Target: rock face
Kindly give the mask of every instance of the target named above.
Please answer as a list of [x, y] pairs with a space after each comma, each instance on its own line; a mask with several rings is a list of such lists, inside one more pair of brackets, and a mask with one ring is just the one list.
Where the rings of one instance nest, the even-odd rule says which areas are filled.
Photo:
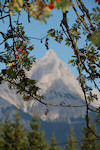
[[[64, 104], [69, 105], [81, 105], [85, 104], [84, 100], [83, 99], [83, 94], [81, 90], [81, 88], [78, 82], [75, 77], [66, 64], [59, 59], [56, 54], [53, 50], [49, 50], [43, 58], [37, 60], [35, 64], [34, 62], [33, 65], [30, 71], [28, 73], [27, 71], [27, 76], [38, 81], [37, 85], [41, 88], [40, 94], [44, 95], [44, 99], [47, 103], [48, 102], [55, 104], [59, 104], [63, 102]], [[39, 113], [39, 117], [40, 116], [42, 120], [53, 120], [51, 121], [58, 120], [66, 120], [70, 123], [73, 117], [74, 118], [84, 118], [85, 114], [85, 107], [77, 108], [52, 107], [49, 106], [47, 107], [33, 100], [31, 101], [25, 102], [21, 99], [20, 95], [16, 95], [14, 90], [10, 90], [7, 88], [7, 84], [3, 84], [5, 85], [0, 86], [0, 94], [1, 98], [7, 101], [11, 104], [15, 106], [19, 106], [20, 109], [29, 114], [32, 114], [36, 109]], [[45, 110], [48, 109], [49, 111], [48, 115], [45, 115]]]

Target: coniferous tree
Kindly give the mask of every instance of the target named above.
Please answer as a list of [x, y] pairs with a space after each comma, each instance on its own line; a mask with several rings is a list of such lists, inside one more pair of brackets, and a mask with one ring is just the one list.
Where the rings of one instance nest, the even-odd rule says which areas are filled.
[[14, 149], [15, 150], [27, 150], [29, 146], [29, 145], [26, 135], [24, 128], [23, 130], [23, 125], [21, 123], [20, 115], [18, 111], [19, 110], [16, 110], [15, 117], [13, 120], [12, 126], [13, 134], [13, 141], [12, 145]]
[[29, 146], [27, 138], [24, 130], [23, 127], [20, 122], [20, 117], [18, 111], [17, 109], [15, 116], [15, 119], [14, 117], [13, 122], [10, 121], [9, 116], [8, 114], [7, 118], [2, 124], [0, 135], [0, 150], [28, 150], [28, 146]]
[[[4, 149], [3, 148], [3, 139], [1, 135], [0, 136], [0, 150]], [[0, 129], [0, 135], [2, 131]]]
[[1, 133], [0, 133], [2, 138], [1, 139], [2, 144], [0, 144], [1, 148], [0, 150], [13, 150], [12, 144], [13, 142], [13, 133], [10, 118], [9, 120], [9, 115], [7, 115], [7, 119], [3, 122], [2, 121]]
[[44, 139], [44, 132], [40, 132], [39, 129], [40, 131], [40, 124], [37, 113], [34, 113], [33, 117], [32, 118], [32, 122], [30, 122], [31, 131], [28, 132], [28, 136], [29, 146], [29, 150], [47, 150], [48, 148], [48, 146], [45, 140]]
[[[87, 127], [83, 127], [82, 132], [84, 133], [84, 137], [82, 134], [82, 139], [83, 143], [80, 144], [82, 150], [100, 150], [100, 144], [98, 142], [97, 138]], [[96, 128], [94, 124], [93, 125], [90, 116], [89, 118], [89, 125], [93, 132], [96, 133]]]
[[65, 146], [64, 150], [78, 150], [76, 143], [74, 143], [76, 140], [74, 136], [74, 133], [72, 125], [70, 128], [70, 135], [71, 136], [67, 137], [67, 143], [68, 141], [66, 148]]
[[0, 150], [3, 150], [3, 139], [2, 134], [3, 136], [2, 129], [2, 123], [0, 123]]
[[52, 136], [50, 145], [49, 150], [58, 150], [59, 148], [59, 150], [61, 149], [56, 146], [57, 142], [56, 144], [56, 138], [53, 132], [53, 138]]

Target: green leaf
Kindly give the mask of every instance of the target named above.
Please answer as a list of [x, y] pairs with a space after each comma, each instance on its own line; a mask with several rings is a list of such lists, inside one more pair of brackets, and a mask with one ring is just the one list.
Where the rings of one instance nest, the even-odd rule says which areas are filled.
[[43, 16], [47, 18], [50, 16], [51, 11], [52, 10], [47, 7], [44, 8], [44, 12]]
[[100, 47], [100, 26], [91, 34], [93, 35], [90, 35], [88, 39], [90, 40], [88, 41], [91, 41], [95, 46]]
[[95, 12], [96, 12], [96, 9], [95, 8], [91, 9]]

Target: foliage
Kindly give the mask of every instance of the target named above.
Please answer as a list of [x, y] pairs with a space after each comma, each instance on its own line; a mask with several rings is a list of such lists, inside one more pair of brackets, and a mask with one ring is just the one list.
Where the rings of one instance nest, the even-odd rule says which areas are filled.
[[2, 150], [13, 150], [12, 144], [13, 142], [13, 133], [12, 129], [11, 122], [9, 119], [9, 115], [7, 115], [7, 119], [1, 124], [1, 130], [0, 135], [2, 143], [2, 145], [0, 144]]
[[1, 135], [0, 142], [0, 146], [1, 150], [14, 150], [12, 149], [19, 150], [27, 150], [29, 145], [28, 142], [25, 131], [24, 131], [23, 127], [20, 122], [20, 117], [17, 109], [14, 120], [11, 122], [8, 115], [7, 118], [4, 122], [1, 123], [2, 128], [1, 126], [1, 128], [0, 137]]
[[[16, 89], [17, 93], [20, 93], [25, 101], [30, 99], [30, 95], [33, 95], [34, 97], [34, 99], [39, 98], [38, 95], [36, 98], [37, 92], [40, 89], [35, 85], [37, 81], [26, 78], [25, 69], [28, 70], [29, 70], [33, 62], [34, 60], [35, 62], [35, 57], [29, 56], [30, 51], [34, 50], [33, 49], [33, 45], [29, 45], [30, 43], [29, 39], [25, 34], [24, 29], [22, 25], [22, 23], [15, 22], [15, 27], [14, 27], [11, 25], [6, 34], [3, 34], [1, 31], [1, 34], [4, 40], [3, 43], [4, 43], [5, 51], [0, 53], [4, 53], [1, 55], [0, 56], [0, 60], [1, 62], [6, 64], [6, 69], [3, 69], [1, 73], [1, 78], [0, 76], [1, 81], [0, 81], [2, 84], [2, 80], [3, 80], [9, 83], [9, 88], [13, 88]], [[11, 16], [9, 16], [10, 21], [11, 20]], [[10, 38], [10, 43], [9, 41]]]
[[16, 111], [15, 118], [13, 120], [12, 125], [11, 123], [13, 133], [13, 137], [12, 146], [15, 150], [27, 150], [29, 146], [28, 140], [27, 139], [25, 130], [23, 129], [23, 125], [21, 125], [20, 115], [17, 109]]
[[96, 134], [96, 128], [94, 124], [92, 122], [90, 117], [89, 119], [89, 125], [94, 133], [90, 132], [88, 128], [87, 127], [83, 127], [82, 132], [84, 133], [84, 137], [82, 134], [82, 141], [83, 141], [80, 145], [82, 150], [87, 150], [87, 149], [91, 150], [95, 150], [93, 149], [98, 150], [100, 149], [100, 144], [97, 138], [94, 134], [95, 132]]
[[32, 122], [30, 122], [31, 131], [28, 132], [28, 136], [26, 137], [28, 137], [29, 145], [29, 150], [33, 149], [42, 150], [40, 149], [47, 150], [48, 145], [47, 144], [45, 140], [44, 139], [44, 132], [40, 132], [39, 129], [40, 131], [40, 123], [38, 119], [37, 113], [34, 113], [32, 120]]
[[66, 144], [66, 147], [64, 147], [64, 150], [77, 150], [77, 142], [80, 143], [80, 146], [82, 150], [88, 150], [86, 149], [93, 150], [99, 150], [100, 148], [100, 143], [98, 139], [95, 135], [96, 131], [96, 129], [95, 125], [91, 123], [91, 118], [89, 118], [89, 126], [92, 128], [89, 128], [93, 130], [92, 131], [91, 133], [87, 127], [87, 126], [82, 129], [82, 133], [83, 131], [84, 135], [82, 135], [82, 140], [77, 140], [76, 141], [72, 125], [70, 128], [70, 133], [69, 137], [67, 134], [67, 142], [65, 143], [63, 142], [57, 143], [56, 140], [54, 133], [49, 144], [46, 143], [48, 142], [44, 140], [44, 132], [40, 132], [40, 123], [38, 119], [37, 113], [34, 113], [33, 117], [32, 118], [32, 122], [30, 122], [31, 129], [27, 130], [29, 131], [27, 132], [23, 129], [23, 125], [21, 125], [20, 121], [20, 115], [17, 109], [13, 120], [11, 122], [8, 115], [6, 120], [1, 123], [0, 130], [0, 150], [21, 150], [30, 150], [34, 149], [39, 150], [61, 150], [60, 145]]
[[67, 137], [67, 147], [64, 148], [64, 150], [78, 150], [77, 145], [78, 144], [74, 143], [76, 140], [74, 136], [73, 127], [71, 125], [70, 130], [70, 135], [71, 136]]
[[31, 0], [32, 1], [26, 0], [13, 0], [15, 1], [7, 2], [7, 6], [10, 14], [11, 15], [17, 12], [18, 13], [22, 11], [23, 8], [27, 13], [28, 11], [28, 18], [30, 21], [30, 17], [34, 17], [32, 18], [37, 19], [40, 21], [41, 24], [43, 21], [46, 23], [46, 18], [50, 17], [51, 10], [54, 8], [60, 9], [61, 7], [64, 13], [66, 10], [67, 9], [68, 9], [71, 4], [74, 4], [68, 0], [62, 0], [64, 1], [58, 0], [53, 0], [55, 1], [49, 0], [51, 1], [46, 0], [40, 1], [42, 0], [35, 0], [34, 2]]
[[57, 142], [56, 144], [56, 138], [54, 134], [52, 135], [54, 136], [52, 136], [50, 145], [49, 150], [58, 150], [58, 147], [56, 146]]

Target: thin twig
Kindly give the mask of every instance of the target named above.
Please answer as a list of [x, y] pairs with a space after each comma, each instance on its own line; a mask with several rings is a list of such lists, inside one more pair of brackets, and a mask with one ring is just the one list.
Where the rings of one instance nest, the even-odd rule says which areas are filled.
[[0, 20], [1, 20], [9, 16], [9, 13], [8, 15], [1, 17], [0, 16]]
[[33, 39], [40, 40], [40, 41], [44, 39], [46, 36], [45, 36], [42, 38], [30, 37], [28, 38]]
[[82, 107], [86, 107], [86, 105], [82, 105], [78, 106], [79, 105], [73, 106], [75, 105], [69, 105], [57, 104], [53, 104], [44, 102], [38, 99], [35, 99], [38, 101], [43, 104], [47, 106], [52, 106], [65, 107], [76, 107], [77, 108]]
[[[87, 16], [87, 12], [86, 14], [82, 8], [83, 4], [81, 7], [77, 0], [76, 1], [79, 8], [86, 17], [88, 20], [91, 26], [93, 31], [95, 30], [95, 28], [92, 23], [90, 19], [89, 14]], [[81, 2], [81, 4], [82, 4], [82, 3]]]
[[94, 110], [90, 108], [89, 109], [89, 110], [96, 113], [100, 113], [99, 111]]
[[87, 30], [88, 32], [89, 30], [90, 35], [92, 33], [88, 27], [86, 23], [86, 21], [85, 23], [82, 17], [81, 17], [74, 6], [72, 6], [79, 19], [80, 19], [84, 26]]

